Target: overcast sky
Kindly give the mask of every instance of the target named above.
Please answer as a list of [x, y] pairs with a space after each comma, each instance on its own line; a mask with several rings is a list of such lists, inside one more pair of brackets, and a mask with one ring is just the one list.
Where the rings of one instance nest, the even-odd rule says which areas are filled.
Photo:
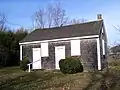
[[32, 26], [32, 22], [31, 18], [34, 13], [40, 8], [43, 8], [47, 6], [48, 4], [53, 3], [60, 2], [63, 9], [64, 8], [66, 12], [66, 13], [69, 18], [83, 18], [88, 20], [89, 21], [97, 20], [96, 16], [98, 15], [96, 14], [102, 14], [105, 24], [105, 26], [108, 38], [108, 43], [109, 45], [113, 45], [116, 41], [116, 43], [120, 43], [120, 35], [115, 28], [115, 27], [120, 26], [120, 0], [0, 0], [0, 12], [5, 14], [7, 18], [8, 22], [7, 25], [12, 28], [16, 28], [22, 26], [26, 28], [31, 28]]

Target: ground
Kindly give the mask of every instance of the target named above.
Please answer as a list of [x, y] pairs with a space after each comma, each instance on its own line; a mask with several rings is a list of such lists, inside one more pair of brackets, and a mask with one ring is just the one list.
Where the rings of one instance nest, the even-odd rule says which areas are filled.
[[22, 71], [20, 69], [18, 66], [14, 67], [8, 67], [0, 68], [0, 90], [36, 90], [120, 90], [120, 59], [119, 61], [115, 61], [113, 58], [109, 63], [109, 68], [99, 72], [98, 71], [94, 72], [85, 72], [74, 74], [63, 74], [59, 71], [42, 70], [36, 71], [30, 73]]
[[91, 76], [90, 75], [90, 74], [86, 72], [82, 73], [73, 74], [69, 75], [67, 74], [63, 74], [59, 71], [35, 71], [30, 73], [21, 71], [19, 68], [20, 67], [10, 67], [8, 68], [0, 69], [0, 90], [3, 89], [13, 89], [18, 90], [16, 89], [23, 90], [45, 90], [43, 89], [48, 90], [64, 90], [64, 89], [66, 90], [70, 88], [70, 89], [74, 90], [75, 87], [76, 90], [80, 90], [78, 89], [76, 88], [81, 88], [85, 87], [88, 83], [90, 78], [86, 78]]

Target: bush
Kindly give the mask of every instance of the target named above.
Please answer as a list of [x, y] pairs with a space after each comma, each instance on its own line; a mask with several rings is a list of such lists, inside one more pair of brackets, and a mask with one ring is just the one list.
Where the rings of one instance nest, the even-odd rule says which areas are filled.
[[83, 67], [79, 59], [80, 58], [74, 57], [68, 57], [65, 59], [61, 59], [59, 62], [59, 66], [62, 73], [67, 74], [73, 74], [79, 72], [83, 72]]
[[25, 58], [21, 61], [20, 62], [20, 66], [21, 70], [25, 71], [26, 70], [28, 69], [27, 63], [28, 65], [30, 63], [28, 59], [28, 57], [23, 57]]

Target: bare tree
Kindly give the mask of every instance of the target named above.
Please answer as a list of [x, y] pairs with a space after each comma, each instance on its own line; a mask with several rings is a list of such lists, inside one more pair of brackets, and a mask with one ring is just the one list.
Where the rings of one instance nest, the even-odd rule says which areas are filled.
[[49, 29], [52, 25], [53, 21], [53, 5], [49, 5], [47, 8], [46, 13], [48, 20], [48, 22], [47, 22]]
[[71, 24], [79, 24], [84, 23], [88, 20], [82, 19], [75, 19], [75, 18], [71, 20], [70, 19], [69, 24], [73, 25]]
[[113, 26], [120, 34], [120, 26], [118, 24], [117, 26]]
[[45, 9], [38, 9], [40, 10], [36, 12], [35, 15], [35, 22], [37, 26], [37, 28], [45, 28], [45, 27], [49, 28], [54, 27], [58, 27], [63, 25], [66, 24], [67, 20], [66, 13], [65, 15], [65, 10], [61, 8], [63, 7], [60, 6], [60, 3], [54, 5], [52, 4], [48, 5]]
[[67, 18], [65, 12], [65, 10], [61, 8], [60, 3], [56, 4], [53, 8], [53, 20], [54, 26], [57, 26], [58, 27], [63, 25], [66, 24], [68, 19]]
[[58, 4], [49, 4], [46, 8], [42, 9], [39, 9], [34, 15], [33, 22], [32, 20], [34, 28], [42, 28], [40, 29], [55, 27], [60, 27], [66, 25], [77, 24], [84, 23], [88, 20], [82, 19], [76, 19], [68, 20], [68, 18], [65, 11], [61, 6], [60, 3], [56, 3]]
[[35, 15], [35, 22], [36, 20], [37, 27], [42, 28], [46, 27], [45, 26], [45, 13], [44, 9], [38, 9], [40, 10], [36, 12]]
[[0, 13], [0, 31], [3, 31], [5, 27], [5, 25], [6, 19], [4, 14]]

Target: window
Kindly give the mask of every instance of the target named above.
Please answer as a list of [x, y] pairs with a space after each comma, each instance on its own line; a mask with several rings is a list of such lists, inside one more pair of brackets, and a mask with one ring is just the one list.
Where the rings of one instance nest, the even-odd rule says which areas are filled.
[[71, 56], [75, 56], [80, 55], [80, 40], [71, 40]]
[[103, 51], [103, 55], [105, 55], [105, 42], [103, 38], [102, 41], [102, 45]]
[[48, 53], [48, 43], [41, 43], [41, 57], [45, 57], [49, 56]]

